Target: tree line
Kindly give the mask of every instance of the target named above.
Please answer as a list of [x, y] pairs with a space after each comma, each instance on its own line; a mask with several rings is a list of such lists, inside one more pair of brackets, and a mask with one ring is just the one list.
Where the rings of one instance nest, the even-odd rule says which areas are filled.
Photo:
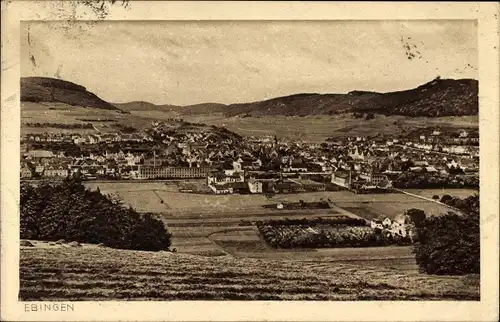
[[426, 217], [421, 223], [416, 225], [417, 241], [413, 246], [413, 251], [416, 257], [416, 261], [421, 271], [429, 274], [448, 275], [476, 274], [480, 273], [480, 237], [479, 194], [465, 198], [459, 198], [446, 195], [441, 198], [442, 202], [461, 210], [464, 214], [460, 215], [452, 212], [439, 216]]
[[26, 127], [39, 128], [51, 128], [72, 129], [93, 129], [93, 125], [90, 123], [73, 123], [69, 124], [65, 123], [26, 123], [25, 125]]
[[446, 188], [472, 188], [474, 189], [479, 188], [479, 178], [476, 176], [467, 176], [453, 175], [445, 177], [440, 176], [429, 173], [419, 173], [405, 172], [398, 177], [397, 179], [393, 181], [393, 187], [401, 189], [416, 189], [423, 188], [421, 189]]
[[97, 191], [91, 191], [85, 188], [79, 178], [68, 178], [61, 182], [44, 182], [36, 186], [21, 182], [20, 210], [21, 214], [20, 229], [20, 238], [53, 241], [63, 240], [83, 243], [102, 244], [109, 247], [124, 249], [155, 251], [168, 250], [171, 244], [171, 235], [167, 230], [161, 220], [155, 218], [153, 214], [140, 214], [130, 207], [126, 207], [119, 199], [106, 196]]

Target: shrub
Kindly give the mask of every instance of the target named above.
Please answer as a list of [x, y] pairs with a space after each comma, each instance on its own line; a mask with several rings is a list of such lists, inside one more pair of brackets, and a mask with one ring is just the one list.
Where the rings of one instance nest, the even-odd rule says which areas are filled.
[[464, 215], [459, 215], [452, 212], [442, 216], [426, 218], [421, 226], [416, 228], [418, 242], [414, 244], [413, 251], [415, 254], [420, 270], [429, 274], [448, 275], [458, 275], [476, 273], [480, 273], [480, 232], [479, 209], [479, 196], [465, 198], [464, 204], [469, 205], [463, 207]]
[[370, 112], [366, 114], [365, 119], [366, 120], [370, 120], [375, 118], [375, 115], [372, 113]]
[[22, 239], [36, 239], [52, 241], [67, 240], [83, 243], [102, 244], [109, 247], [127, 249], [156, 251], [169, 249], [171, 236], [161, 221], [155, 218], [150, 214], [140, 214], [131, 208], [127, 208], [118, 200], [103, 195], [98, 191], [87, 191], [78, 179], [70, 178], [58, 183], [41, 183], [37, 188], [25, 183], [21, 184], [21, 212], [20, 233]]
[[437, 200], [439, 200], [440, 199], [438, 195], [434, 195], [433, 194], [432, 199]]
[[441, 202], [446, 204], [448, 202], [453, 199], [450, 195], [443, 195], [440, 200]]

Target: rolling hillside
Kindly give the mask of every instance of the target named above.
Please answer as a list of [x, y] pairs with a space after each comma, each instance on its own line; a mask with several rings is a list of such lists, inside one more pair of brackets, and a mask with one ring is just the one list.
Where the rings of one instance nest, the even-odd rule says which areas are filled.
[[103, 100], [93, 93], [87, 91], [85, 87], [66, 81], [58, 79], [42, 77], [25, 77], [21, 79], [21, 102], [30, 102], [63, 103], [72, 106], [79, 106], [89, 108], [120, 111], [118, 108]]

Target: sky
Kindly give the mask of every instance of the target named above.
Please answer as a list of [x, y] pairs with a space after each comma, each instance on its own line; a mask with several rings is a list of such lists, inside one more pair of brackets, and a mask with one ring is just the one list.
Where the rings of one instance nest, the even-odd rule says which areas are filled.
[[[145, 101], [160, 104], [186, 105], [206, 102], [235, 103], [258, 101], [275, 97], [299, 93], [346, 93], [353, 90], [364, 90], [384, 92], [413, 88], [436, 78], [478, 78], [477, 22], [465, 20], [442, 21], [197, 21], [102, 21], [89, 25], [83, 22], [71, 26], [66, 22], [23, 22], [21, 37], [21, 76], [41, 76], [59, 78], [79, 84], [109, 102]], [[415, 55], [411, 60], [408, 53]]]

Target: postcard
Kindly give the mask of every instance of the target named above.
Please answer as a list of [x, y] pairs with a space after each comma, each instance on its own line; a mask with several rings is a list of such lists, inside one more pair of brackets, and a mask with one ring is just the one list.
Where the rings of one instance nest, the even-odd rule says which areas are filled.
[[2, 1], [2, 50], [1, 175], [2, 319], [13, 321], [137, 321], [498, 321], [499, 100], [499, 6], [495, 3], [434, 3], [154, 1], [79, 1]]

